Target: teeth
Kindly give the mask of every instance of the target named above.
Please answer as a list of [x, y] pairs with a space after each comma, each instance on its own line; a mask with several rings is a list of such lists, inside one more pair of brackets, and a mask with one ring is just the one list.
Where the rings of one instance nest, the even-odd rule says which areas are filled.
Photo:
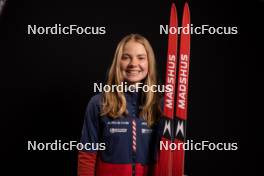
[[135, 75], [139, 74], [140, 71], [135, 71], [131, 70], [133, 71], [127, 71], [127, 74], [132, 76]]
[[127, 71], [127, 73], [139, 73], [139, 71]]

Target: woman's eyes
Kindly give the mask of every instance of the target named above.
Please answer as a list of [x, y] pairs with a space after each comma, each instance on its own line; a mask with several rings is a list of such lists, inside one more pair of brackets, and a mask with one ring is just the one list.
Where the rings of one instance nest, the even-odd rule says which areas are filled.
[[128, 60], [130, 58], [128, 57], [123, 57], [120, 59], [124, 60]]
[[144, 60], [146, 58], [144, 57], [138, 57], [139, 60]]
[[122, 60], [126, 60], [130, 58], [131, 57], [124, 55], [126, 56], [122, 56]]
[[[131, 59], [133, 58], [127, 55], [124, 55], [124, 57], [123, 55], [121, 59], [124, 60]], [[143, 60], [147, 58], [144, 56], [140, 56], [135, 58], [139, 59], [137, 60]]]

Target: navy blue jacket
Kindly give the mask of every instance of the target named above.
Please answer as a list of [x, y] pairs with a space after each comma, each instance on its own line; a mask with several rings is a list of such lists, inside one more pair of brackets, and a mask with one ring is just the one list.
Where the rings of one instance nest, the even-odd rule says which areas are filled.
[[[150, 128], [147, 126], [147, 122], [142, 119], [139, 115], [140, 97], [140, 93], [130, 92], [125, 94], [127, 105], [128, 115], [124, 116], [114, 119], [110, 117], [106, 116], [100, 116], [100, 110], [101, 106], [102, 94], [98, 94], [92, 97], [86, 109], [85, 118], [82, 132], [81, 143], [105, 143], [105, 150], [100, 151], [100, 159], [105, 162], [115, 164], [122, 164], [135, 163], [148, 164], [154, 162], [157, 145], [159, 140], [157, 126]], [[132, 151], [132, 120], [136, 120], [136, 128], [137, 126], [136, 135], [137, 137], [136, 144], [137, 147], [135, 155]], [[96, 152], [96, 150], [90, 150], [86, 152]]]

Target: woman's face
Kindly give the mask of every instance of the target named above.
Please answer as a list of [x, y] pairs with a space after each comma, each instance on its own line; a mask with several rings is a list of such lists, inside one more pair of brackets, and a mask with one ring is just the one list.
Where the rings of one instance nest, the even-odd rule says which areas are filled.
[[120, 61], [120, 69], [125, 81], [129, 82], [130, 84], [134, 84], [139, 82], [146, 78], [146, 77], [148, 73], [148, 62], [147, 53], [144, 46], [138, 42], [134, 41], [131, 40], [126, 43], [123, 49], [123, 54]]

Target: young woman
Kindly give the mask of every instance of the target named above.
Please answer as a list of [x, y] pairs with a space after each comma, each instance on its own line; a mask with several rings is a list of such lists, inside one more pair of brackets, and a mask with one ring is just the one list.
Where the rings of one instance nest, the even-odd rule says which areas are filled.
[[[151, 167], [154, 161], [157, 138], [156, 122], [160, 114], [160, 99], [157, 92], [149, 91], [147, 92], [134, 90], [129, 92], [120, 92], [115, 89], [114, 91], [104, 92], [91, 98], [86, 110], [85, 118], [82, 133], [81, 142], [85, 145], [93, 146], [92, 149], [79, 151], [78, 162], [78, 176], [142, 176], [151, 175]], [[140, 83], [147, 86], [157, 85], [155, 59], [151, 45], [146, 38], [138, 34], [130, 34], [121, 40], [117, 47], [111, 67], [108, 76], [107, 85], [120, 85], [123, 83], [128, 86]]]

